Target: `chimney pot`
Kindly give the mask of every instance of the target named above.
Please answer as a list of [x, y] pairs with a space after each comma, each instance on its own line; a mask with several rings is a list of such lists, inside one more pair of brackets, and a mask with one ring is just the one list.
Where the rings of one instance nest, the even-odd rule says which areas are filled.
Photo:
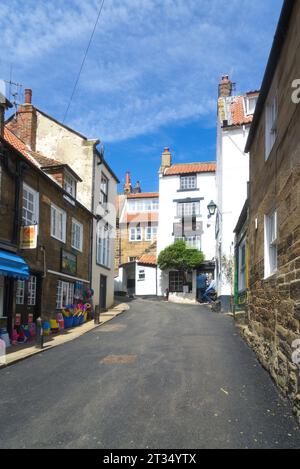
[[24, 93], [25, 95], [25, 104], [32, 104], [32, 90], [30, 89], [25, 89]]
[[219, 97], [227, 97], [232, 96], [233, 87], [233, 83], [232, 82], [229, 78], [229, 75], [223, 75], [220, 83], [219, 84]]

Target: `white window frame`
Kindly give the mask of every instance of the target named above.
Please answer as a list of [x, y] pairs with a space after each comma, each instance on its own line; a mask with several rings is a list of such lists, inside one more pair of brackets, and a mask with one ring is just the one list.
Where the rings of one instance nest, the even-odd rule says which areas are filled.
[[28, 292], [27, 303], [29, 306], [35, 306], [36, 304], [37, 283], [37, 277], [33, 275], [32, 274], [29, 278], [27, 288], [28, 288]]
[[[70, 304], [73, 304], [74, 298], [74, 283], [67, 282], [60, 280], [58, 280], [56, 294], [56, 309], [59, 310], [63, 309], [65, 307]], [[66, 300], [64, 305], [63, 297], [65, 296]]]
[[[22, 221], [24, 226], [38, 225], [39, 221], [39, 192], [38, 192], [25, 183], [23, 183], [22, 206]], [[32, 196], [32, 202], [28, 200], [28, 197], [26, 197], [26, 192]], [[33, 204], [32, 211], [28, 206], [28, 202]], [[33, 215], [30, 217], [27, 215], [29, 214]], [[27, 206], [24, 206], [26, 202]]]
[[181, 217], [196, 216], [200, 216], [200, 201], [196, 201], [198, 202], [178, 202], [177, 205], [177, 216]]
[[80, 252], [82, 252], [83, 248], [83, 224], [78, 221], [74, 218], [72, 218], [72, 227], [71, 242], [71, 246], [76, 250]]
[[[247, 116], [254, 114], [258, 98], [258, 96], [249, 96], [245, 98], [245, 107], [246, 115], [249, 115]], [[255, 105], [250, 107], [250, 102], [253, 102], [251, 101], [255, 101]]]
[[278, 108], [278, 99], [277, 92], [272, 90], [266, 104], [265, 111], [265, 161], [267, 161], [276, 141], [277, 135], [277, 130]]
[[64, 190], [70, 195], [75, 198], [76, 196], [76, 179], [67, 171], [65, 171], [64, 176]]
[[138, 281], [145, 281], [146, 279], [146, 273], [145, 268], [139, 268], [138, 271]]
[[[141, 227], [133, 227], [129, 228], [129, 241], [132, 242], [139, 242], [143, 241], [143, 228]], [[139, 236], [138, 234], [139, 232]], [[139, 238], [141, 239], [138, 239]]]
[[277, 210], [275, 210], [268, 215], [265, 215], [264, 226], [264, 269], [265, 279], [266, 279], [276, 273], [278, 265], [277, 254], [278, 228]]
[[24, 305], [25, 299], [25, 280], [17, 280], [16, 293], [16, 305]]
[[104, 206], [108, 203], [108, 190], [109, 180], [106, 176], [106, 175], [102, 173], [101, 175], [100, 190], [100, 204]]
[[[145, 234], [145, 241], [152, 241], [157, 235], [157, 227], [152, 226], [148, 226], [144, 228]], [[148, 236], [149, 234], [150, 232], [150, 236]]]
[[181, 176], [180, 179], [180, 190], [184, 191], [185, 190], [195, 190], [197, 187], [197, 175], [187, 175], [185, 176]]
[[104, 225], [98, 224], [97, 230], [96, 249], [96, 258], [97, 264], [101, 265], [110, 269], [111, 269], [112, 258], [111, 253], [112, 245], [111, 234], [112, 230], [108, 225]]
[[[54, 204], [51, 203], [51, 229], [50, 227], [51, 237], [52, 237], [64, 243], [66, 243], [66, 229], [67, 217], [66, 212], [58, 207]], [[59, 233], [58, 234], [58, 229], [55, 225], [57, 224], [57, 219], [54, 220], [52, 216], [57, 217], [57, 213], [61, 218], [61, 233]]]

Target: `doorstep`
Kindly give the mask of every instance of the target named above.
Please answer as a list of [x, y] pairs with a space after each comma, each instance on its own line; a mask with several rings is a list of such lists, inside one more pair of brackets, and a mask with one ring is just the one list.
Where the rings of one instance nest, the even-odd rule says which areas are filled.
[[100, 326], [109, 321], [130, 308], [126, 303], [121, 303], [106, 312], [100, 315], [100, 324], [94, 324], [93, 320], [83, 324], [74, 328], [68, 329], [64, 332], [60, 334], [56, 334], [52, 336], [48, 336], [44, 338], [44, 345], [43, 349], [37, 348], [34, 341], [28, 344], [11, 346], [7, 349], [5, 365], [0, 363], [0, 369], [23, 360], [29, 357], [46, 351], [54, 347], [67, 343]]

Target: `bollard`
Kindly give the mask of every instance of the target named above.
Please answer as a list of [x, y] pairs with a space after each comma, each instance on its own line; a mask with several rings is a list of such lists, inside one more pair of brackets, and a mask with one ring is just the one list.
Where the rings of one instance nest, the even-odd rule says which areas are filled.
[[42, 349], [44, 344], [44, 339], [42, 322], [42, 318], [40, 316], [36, 321], [36, 347]]
[[100, 323], [100, 305], [96, 305], [95, 307], [94, 318], [94, 324], [99, 325]]

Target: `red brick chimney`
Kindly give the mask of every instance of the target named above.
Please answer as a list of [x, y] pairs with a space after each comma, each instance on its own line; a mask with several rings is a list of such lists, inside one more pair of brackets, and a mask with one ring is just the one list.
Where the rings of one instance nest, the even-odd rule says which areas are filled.
[[232, 95], [232, 92], [234, 87], [234, 83], [230, 80], [228, 75], [223, 75], [221, 81], [219, 84], [219, 97], [228, 97]]
[[165, 147], [163, 153], [162, 152], [161, 162], [160, 173], [164, 173], [164, 172], [166, 168], [171, 166], [172, 164], [172, 157], [170, 151], [168, 147]]
[[32, 104], [32, 89], [25, 89], [24, 93], [25, 95], [25, 100], [24, 104], [20, 105], [16, 113], [16, 117], [11, 119], [7, 125], [9, 129], [17, 135], [23, 142], [29, 146], [31, 150], [36, 151], [36, 142], [37, 120], [37, 115], [35, 107]]
[[131, 194], [132, 192], [132, 188], [130, 174], [127, 170], [126, 175], [126, 181], [124, 187], [124, 194]]

